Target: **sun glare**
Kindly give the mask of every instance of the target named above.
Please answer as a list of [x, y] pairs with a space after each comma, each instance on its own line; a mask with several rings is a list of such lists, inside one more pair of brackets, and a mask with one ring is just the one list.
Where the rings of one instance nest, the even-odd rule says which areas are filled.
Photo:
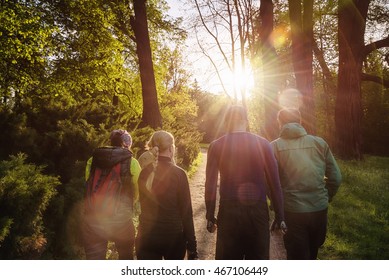
[[287, 37], [288, 31], [287, 31], [285, 26], [279, 26], [274, 29], [271, 36], [272, 36], [272, 39], [274, 42], [275, 47], [278, 48], [282, 47], [287, 41]]
[[297, 109], [301, 107], [302, 103], [302, 96], [300, 92], [296, 89], [291, 89], [293, 88], [285, 90], [280, 94], [279, 99], [279, 105], [283, 108], [295, 108]]
[[241, 92], [245, 90], [245, 93], [246, 97], [250, 97], [252, 91], [254, 87], [254, 78], [251, 69], [246, 69], [244, 72], [242, 69], [238, 69], [234, 71], [236, 72], [235, 73], [231, 73], [231, 72], [227, 75], [224, 76], [224, 81], [223, 81], [226, 87], [226, 88], [231, 96], [234, 96], [234, 91], [239, 99], [240, 97], [241, 99]]

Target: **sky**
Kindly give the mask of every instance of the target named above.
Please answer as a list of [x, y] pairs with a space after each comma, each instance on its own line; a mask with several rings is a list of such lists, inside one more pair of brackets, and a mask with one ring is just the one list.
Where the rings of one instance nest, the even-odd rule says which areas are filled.
[[[196, 39], [196, 34], [189, 32], [187, 41], [186, 42], [186, 54], [188, 69], [192, 73], [193, 81], [196, 79], [199, 85], [202, 90], [217, 94], [223, 92], [223, 88], [217, 76], [213, 66], [210, 61], [201, 51]], [[168, 5], [170, 6], [169, 15], [172, 17], [182, 17], [187, 20], [190, 15], [196, 14], [196, 11], [189, 9], [189, 5], [185, 4], [185, 0], [167, 0]], [[232, 97], [233, 87], [232, 81], [233, 81], [231, 73], [226, 69], [222, 75], [225, 81], [226, 87]], [[212, 58], [215, 62], [222, 61], [222, 57], [218, 58], [219, 53], [210, 51]], [[247, 75], [244, 77], [240, 77], [241, 81], [239, 82], [247, 82]], [[189, 23], [185, 23], [184, 28], [188, 27]], [[204, 38], [204, 34], [197, 34]]]
[[[197, 44], [194, 40], [195, 36], [189, 34], [188, 39], [185, 45], [187, 47], [185, 51], [187, 52], [186, 56], [188, 64], [189, 69], [193, 75], [193, 80], [196, 79], [199, 83], [200, 87], [204, 90], [209, 91], [216, 91], [216, 92], [221, 90], [219, 84], [217, 80], [213, 79], [213, 75], [211, 75], [212, 69], [210, 69], [209, 60], [201, 56], [198, 52]], [[188, 7], [185, 5], [183, 0], [167, 0], [170, 7], [169, 15], [173, 17], [183, 17], [185, 20], [193, 11], [188, 11]]]

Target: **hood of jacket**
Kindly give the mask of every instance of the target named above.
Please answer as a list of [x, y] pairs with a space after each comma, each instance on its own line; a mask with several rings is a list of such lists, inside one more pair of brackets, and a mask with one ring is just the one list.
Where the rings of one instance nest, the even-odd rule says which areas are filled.
[[297, 123], [288, 123], [283, 126], [281, 130], [280, 137], [285, 139], [289, 139], [298, 138], [307, 135], [307, 133], [303, 126], [301, 124]]
[[131, 157], [132, 155], [131, 151], [125, 148], [119, 147], [100, 147], [95, 150], [93, 154], [93, 161], [92, 165], [93, 165], [99, 168], [105, 169], [110, 168], [117, 164], [118, 163], [123, 161]]

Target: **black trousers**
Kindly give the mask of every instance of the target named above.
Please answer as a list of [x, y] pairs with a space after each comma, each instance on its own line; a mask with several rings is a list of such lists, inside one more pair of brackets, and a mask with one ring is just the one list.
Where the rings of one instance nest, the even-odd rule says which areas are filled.
[[163, 259], [168, 260], [180, 260], [184, 259], [186, 252], [186, 244], [184, 238], [183, 232], [179, 232], [171, 233], [161, 230], [155, 231], [146, 231], [140, 228], [136, 240], [136, 252], [138, 260], [159, 260]]
[[218, 215], [216, 251], [215, 259], [220, 260], [232, 260], [245, 259], [250, 260], [269, 259], [270, 234], [269, 233], [269, 221], [268, 206], [266, 202], [258, 202], [247, 204], [221, 202]]
[[292, 260], [313, 260], [317, 259], [318, 250], [321, 245], [323, 245], [326, 237], [327, 225], [327, 209], [318, 212], [300, 213], [285, 212], [285, 221], [288, 227], [288, 231], [284, 237], [284, 244], [287, 251], [287, 259]]
[[82, 233], [86, 259], [91, 260], [105, 260], [106, 256], [108, 241], [113, 241], [118, 252], [119, 258], [121, 260], [133, 260], [133, 255], [135, 239], [135, 231], [134, 226], [131, 220], [120, 223], [102, 223], [97, 220], [99, 219], [88, 219], [83, 225]]

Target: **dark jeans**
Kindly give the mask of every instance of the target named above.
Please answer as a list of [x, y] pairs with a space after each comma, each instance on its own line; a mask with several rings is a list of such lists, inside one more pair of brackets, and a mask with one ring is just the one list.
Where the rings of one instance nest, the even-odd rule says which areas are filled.
[[163, 259], [168, 260], [180, 260], [184, 259], [186, 251], [186, 246], [184, 238], [183, 232], [170, 233], [162, 231], [146, 231], [142, 229], [139, 229], [138, 234], [136, 241], [136, 251], [138, 260], [159, 260]]
[[135, 235], [135, 231], [132, 221], [127, 221], [126, 223], [116, 224], [105, 223], [105, 224], [100, 223], [95, 219], [89, 219], [84, 223], [83, 230], [83, 239], [86, 259], [91, 260], [105, 260], [106, 256], [108, 241], [114, 241], [120, 260], [132, 260], [133, 256]]
[[327, 228], [327, 209], [318, 212], [300, 213], [285, 212], [285, 221], [288, 227], [288, 231], [284, 237], [284, 242], [287, 253], [287, 259], [292, 260], [313, 260], [317, 259], [318, 250], [320, 246], [324, 244]]
[[269, 259], [269, 246], [270, 242], [269, 227], [269, 220], [268, 207], [266, 202], [256, 202], [252, 204], [246, 205], [238, 203], [221, 202], [218, 215], [218, 223], [216, 249], [216, 254], [215, 258], [218, 260], [230, 260], [245, 259], [249, 260], [262, 259]]

